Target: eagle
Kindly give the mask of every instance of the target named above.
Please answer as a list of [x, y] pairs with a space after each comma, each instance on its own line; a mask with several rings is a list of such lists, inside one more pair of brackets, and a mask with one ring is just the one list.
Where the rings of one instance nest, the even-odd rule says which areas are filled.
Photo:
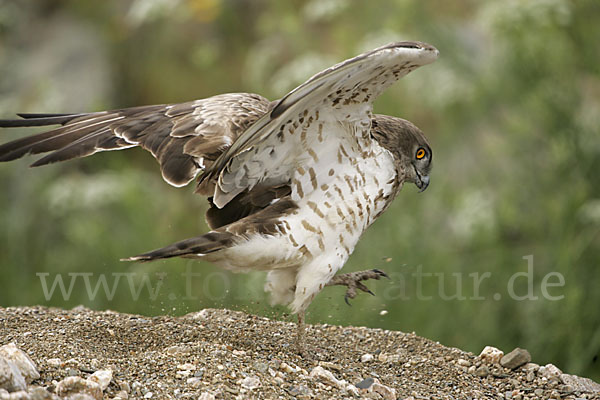
[[355, 297], [358, 289], [372, 294], [362, 281], [386, 276], [382, 270], [370, 270], [336, 275], [346, 262], [364, 231], [388, 208], [405, 182], [413, 183], [421, 192], [428, 187], [433, 152], [423, 132], [408, 120], [374, 113], [372, 103], [387, 88], [406, 74], [437, 59], [438, 49], [425, 43], [404, 41], [385, 45], [337, 64], [313, 76], [278, 100], [270, 101], [255, 93], [229, 93], [183, 103], [144, 106], [97, 112], [70, 114], [17, 114], [21, 119], [0, 120], [0, 127], [61, 126], [0, 145], [0, 161], [6, 162], [31, 154], [49, 153], [31, 164], [37, 166], [88, 156], [98, 152], [140, 147], [150, 152], [159, 164], [163, 179], [172, 186], [182, 187], [197, 179], [195, 192], [207, 197], [209, 205], [206, 215], [208, 233], [125, 259], [144, 262], [174, 257], [203, 259], [233, 272], [268, 271], [265, 285], [273, 304], [286, 304], [298, 317], [298, 342], [301, 347], [305, 310], [324, 286], [341, 285], [347, 286], [346, 299]]

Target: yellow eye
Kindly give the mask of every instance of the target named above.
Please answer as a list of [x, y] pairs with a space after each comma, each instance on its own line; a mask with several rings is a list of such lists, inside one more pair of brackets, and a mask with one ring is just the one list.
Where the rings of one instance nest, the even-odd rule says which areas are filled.
[[420, 160], [421, 159], [425, 157], [426, 153], [426, 152], [423, 148], [419, 148], [416, 153], [416, 159]]

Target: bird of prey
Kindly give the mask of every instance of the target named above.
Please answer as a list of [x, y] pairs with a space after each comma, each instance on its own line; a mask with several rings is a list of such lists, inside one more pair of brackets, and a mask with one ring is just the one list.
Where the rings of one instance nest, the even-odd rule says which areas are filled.
[[354, 298], [357, 289], [370, 292], [361, 281], [382, 276], [383, 272], [376, 270], [336, 275], [348, 259], [363, 232], [386, 210], [405, 182], [414, 183], [422, 192], [428, 185], [433, 153], [423, 133], [410, 122], [399, 118], [372, 113], [372, 103], [386, 88], [411, 71], [436, 59], [439, 51], [422, 42], [397, 42], [375, 49], [335, 65], [315, 75], [280, 99], [272, 102], [257, 94], [231, 93], [183, 103], [134, 107], [109, 111], [73, 114], [18, 114], [22, 119], [0, 121], [0, 126], [13, 127], [62, 125], [54, 129], [0, 145], [0, 161], [10, 161], [28, 154], [49, 153], [31, 165], [38, 166], [85, 156], [104, 151], [125, 149], [138, 146], [150, 152], [157, 159], [164, 181], [176, 187], [184, 186], [197, 178], [196, 192], [207, 197], [210, 205], [205, 217], [211, 232], [126, 259], [132, 261], [149, 261], [173, 257], [201, 258], [234, 272], [268, 271], [265, 287], [275, 304], [286, 304], [298, 315], [300, 339], [305, 311], [313, 299], [327, 285], [346, 285], [348, 297]]

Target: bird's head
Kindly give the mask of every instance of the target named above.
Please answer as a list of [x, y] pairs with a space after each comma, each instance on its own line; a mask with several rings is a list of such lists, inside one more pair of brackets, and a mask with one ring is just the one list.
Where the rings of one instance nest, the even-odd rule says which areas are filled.
[[422, 193], [429, 185], [429, 174], [432, 167], [432, 151], [426, 138], [420, 129], [410, 122], [400, 118], [393, 117], [382, 115], [375, 115], [372, 124], [372, 133], [375, 138], [380, 144], [394, 155], [399, 175], [404, 177], [404, 181], [411, 182], [415, 184]]

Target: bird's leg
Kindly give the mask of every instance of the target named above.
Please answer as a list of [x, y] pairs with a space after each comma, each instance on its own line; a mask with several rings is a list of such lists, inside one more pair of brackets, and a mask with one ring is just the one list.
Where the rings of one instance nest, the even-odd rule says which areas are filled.
[[378, 280], [382, 277], [390, 278], [385, 272], [378, 269], [369, 270], [347, 273], [334, 276], [325, 286], [334, 286], [339, 285], [346, 286], [347, 290], [345, 296], [345, 300], [348, 305], [350, 305], [349, 300], [355, 298], [357, 294], [356, 288], [364, 292], [374, 295], [374, 293], [365, 286], [361, 281], [372, 279]]
[[298, 354], [303, 355], [304, 347], [304, 341], [305, 323], [304, 325], [305, 317], [305, 312], [306, 311], [302, 310], [297, 313], [298, 319], [297, 329], [296, 344], [296, 350]]

